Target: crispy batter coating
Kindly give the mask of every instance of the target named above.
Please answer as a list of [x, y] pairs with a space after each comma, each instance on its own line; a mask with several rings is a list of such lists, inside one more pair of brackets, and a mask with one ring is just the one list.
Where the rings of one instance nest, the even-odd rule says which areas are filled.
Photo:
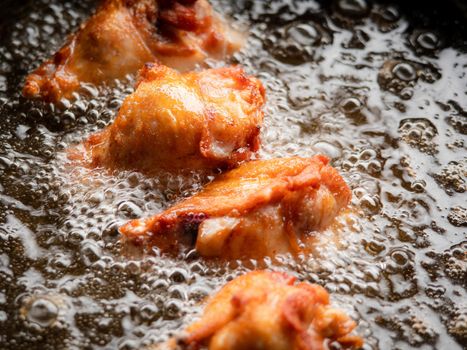
[[204, 70], [199, 72], [180, 73], [163, 65], [147, 64], [143, 69], [135, 92], [126, 98], [114, 123], [102, 132], [90, 137], [86, 143], [92, 166], [102, 166], [112, 169], [131, 169], [149, 173], [162, 169], [198, 169], [234, 166], [239, 162], [250, 158], [260, 145], [259, 133], [263, 118], [264, 89], [260, 81], [253, 77], [248, 77], [240, 67], [231, 67]]
[[36, 70], [27, 76], [23, 91], [24, 96], [30, 98], [40, 98], [46, 101], [55, 102], [77, 90], [82, 82], [97, 84], [134, 73], [146, 63], [157, 60], [166, 65], [183, 70], [188, 70], [209, 56], [220, 58], [237, 50], [242, 44], [242, 36], [228, 27], [212, 9], [207, 0], [184, 1], [180, 0], [104, 0], [96, 13], [85, 22], [76, 33], [72, 34], [62, 48], [51, 58], [42, 63]]
[[203, 256], [229, 258], [270, 256], [288, 252], [295, 254], [309, 251], [313, 236], [308, 233], [326, 228], [340, 211], [350, 202], [351, 192], [344, 180], [334, 168], [328, 165], [328, 159], [322, 155], [309, 158], [297, 157], [255, 161], [244, 163], [237, 168], [221, 175], [197, 194], [184, 200], [163, 212], [147, 219], [133, 220], [120, 228], [120, 232], [127, 238], [136, 243], [149, 243], [169, 252], [178, 251], [180, 245], [195, 245], [198, 252]]
[[188, 326], [185, 333], [177, 342], [173, 340], [164, 346], [157, 347], [157, 349], [194, 349], [206, 348], [210, 350], [263, 350], [326, 350], [332, 342], [340, 349], [360, 349], [363, 344], [362, 338], [351, 334], [356, 325], [344, 312], [329, 305], [329, 295], [323, 287], [305, 282], [297, 283], [294, 277], [281, 272], [255, 271], [232, 280], [208, 301], [203, 314], [199, 320]]

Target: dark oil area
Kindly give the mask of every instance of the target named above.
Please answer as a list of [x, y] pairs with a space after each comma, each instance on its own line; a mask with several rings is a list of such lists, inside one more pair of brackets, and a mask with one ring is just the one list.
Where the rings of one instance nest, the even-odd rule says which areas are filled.
[[433, 9], [425, 2], [405, 2], [411, 5], [345, 0], [330, 2], [304, 1], [212, 1], [215, 8], [231, 17], [239, 28], [248, 28], [248, 44], [231, 61], [243, 64], [248, 72], [261, 78], [268, 91], [261, 157], [327, 154], [353, 189], [352, 213], [340, 218], [340, 229], [318, 233], [315, 254], [294, 260], [286, 255], [275, 260], [223, 262], [206, 261], [190, 250], [177, 257], [163, 256], [156, 250], [139, 257], [124, 255], [115, 227], [131, 218], [150, 215], [201, 188], [206, 179], [196, 173], [191, 176], [168, 175], [154, 178], [127, 172], [111, 174], [69, 166], [65, 150], [111, 122], [126, 95], [132, 91], [132, 77], [99, 90], [89, 85], [74, 101], [65, 101], [58, 107], [22, 100], [19, 92], [25, 75], [52, 53], [92, 10], [95, 1], [37, 0], [1, 9], [0, 35], [0, 349], [139, 349], [168, 338], [201, 313], [202, 300], [234, 277], [258, 266], [287, 271], [302, 279], [321, 284], [331, 292], [333, 302], [358, 321], [357, 331], [366, 339], [365, 349], [462, 349], [467, 341], [467, 234], [466, 178], [467, 174], [467, 44], [466, 17], [448, 1]]

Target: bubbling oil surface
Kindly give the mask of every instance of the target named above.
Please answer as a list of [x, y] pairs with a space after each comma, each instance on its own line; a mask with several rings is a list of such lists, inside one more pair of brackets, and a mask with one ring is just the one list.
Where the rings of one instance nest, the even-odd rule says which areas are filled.
[[165, 175], [152, 179], [131, 171], [112, 174], [70, 166], [65, 150], [111, 122], [126, 95], [132, 91], [132, 77], [103, 88], [89, 87], [73, 101], [65, 101], [56, 107], [23, 100], [19, 93], [25, 74], [54, 51], [91, 11], [94, 1], [39, 0], [11, 10], [14, 15], [0, 26], [0, 347], [4, 349], [137, 349], [168, 338], [200, 313], [202, 300], [234, 277], [259, 266], [290, 272], [302, 279], [323, 285], [331, 292], [333, 301], [358, 321], [358, 332], [366, 338], [365, 349], [461, 349], [467, 340], [466, 179], [467, 92], [465, 71], [467, 64], [465, 18], [447, 9], [434, 13], [424, 5], [375, 4], [363, 0], [315, 1], [213, 1], [214, 7], [232, 17], [237, 26], [248, 29], [249, 39], [245, 48], [231, 59], [262, 80], [268, 91], [261, 157], [267, 158], [294, 155], [309, 156], [318, 152], [328, 155], [353, 189], [352, 213], [340, 219], [339, 230], [319, 234], [314, 254], [294, 260], [286, 256], [260, 261], [213, 262], [200, 259], [194, 251], [183, 252], [178, 258], [163, 256], [155, 249], [140, 256], [123, 254], [115, 227], [129, 219], [158, 212], [178, 199], [198, 190], [213, 177]]

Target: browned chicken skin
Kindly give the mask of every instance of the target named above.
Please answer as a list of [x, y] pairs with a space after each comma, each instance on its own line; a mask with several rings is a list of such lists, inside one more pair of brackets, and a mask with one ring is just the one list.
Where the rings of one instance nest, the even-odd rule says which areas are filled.
[[296, 283], [295, 278], [284, 273], [261, 271], [254, 271], [233, 280], [226, 285], [209, 300], [201, 318], [187, 328], [184, 335], [177, 341], [173, 340], [155, 348], [161, 350], [165, 349], [194, 350], [204, 348], [211, 350], [328, 350], [331, 343], [338, 344], [340, 349], [360, 349], [364, 343], [360, 337], [351, 334], [356, 325], [344, 312], [329, 305], [329, 295], [322, 286], [306, 283]]
[[180, 245], [195, 245], [198, 252], [204, 256], [230, 258], [273, 256], [280, 253], [290, 253], [295, 254], [308, 251], [313, 236], [308, 233], [326, 228], [340, 211], [350, 200], [351, 192], [344, 180], [334, 168], [328, 165], [328, 159], [322, 155], [309, 158], [294, 157], [247, 162], [237, 168], [221, 175], [197, 194], [184, 200], [163, 212], [148, 219], [134, 220], [120, 228], [120, 232], [127, 238], [136, 243], [146, 242], [169, 252], [178, 251]]
[[255, 78], [246, 76], [240, 67], [230, 67], [204, 70], [199, 72], [180, 73], [163, 65], [147, 64], [140, 74], [140, 79], [135, 92], [126, 98], [114, 123], [100, 133], [90, 137], [85, 146], [92, 166], [102, 166], [112, 169], [130, 169], [150, 173], [162, 169], [170, 170], [179, 169], [198, 169], [234, 166], [239, 162], [250, 158], [260, 145], [259, 134], [263, 118], [264, 89], [260, 81]]
[[157, 60], [171, 67], [183, 70], [189, 70], [209, 56], [220, 58], [237, 50], [242, 44], [242, 37], [226, 25], [212, 9], [207, 0], [104, 0], [96, 13], [85, 22], [76, 33], [70, 36], [66, 44], [50, 59], [41, 64], [35, 71], [27, 76], [22, 95], [29, 98], [40, 98], [47, 101], [55, 102], [77, 90], [83, 82], [98, 84], [136, 72], [145, 63]]

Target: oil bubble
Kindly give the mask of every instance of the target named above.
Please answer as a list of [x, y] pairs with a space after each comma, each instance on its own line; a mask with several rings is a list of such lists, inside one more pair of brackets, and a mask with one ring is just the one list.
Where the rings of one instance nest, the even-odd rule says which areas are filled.
[[439, 38], [434, 33], [430, 32], [423, 32], [418, 35], [416, 40], [420, 47], [427, 50], [433, 50], [437, 48], [439, 44]]
[[417, 75], [416, 76], [416, 71], [413, 66], [408, 63], [401, 62], [401, 63], [396, 64], [393, 69], [392, 72], [397, 78], [403, 81], [412, 81], [416, 79]]
[[58, 314], [59, 309], [57, 305], [50, 300], [43, 298], [37, 298], [28, 306], [26, 312], [26, 316], [27, 320], [36, 324], [42, 327], [47, 327], [51, 325], [56, 321]]
[[321, 37], [321, 33], [313, 25], [309, 24], [300, 24], [291, 26], [286, 29], [286, 36], [301, 45], [314, 45], [320, 42]]
[[337, 7], [338, 11], [345, 15], [351, 16], [354, 17], [360, 17], [364, 16], [369, 13], [370, 8], [369, 4], [364, 0], [338, 0], [337, 3]]
[[441, 74], [437, 68], [430, 64], [422, 64], [418, 62], [405, 60], [387, 60], [379, 70], [377, 80], [379, 85], [382, 89], [393, 93], [400, 96], [402, 91], [404, 91], [404, 98], [409, 99], [412, 95], [407, 95], [407, 91], [412, 94], [408, 88], [413, 88], [419, 80], [429, 83], [433, 83], [437, 80], [441, 78]]
[[361, 101], [358, 98], [354, 97], [350, 97], [341, 101], [340, 105], [342, 112], [346, 113], [347, 114], [353, 114], [361, 110], [362, 106], [363, 106]]
[[331, 143], [324, 141], [319, 141], [314, 144], [313, 147], [317, 152], [324, 154], [330, 157], [331, 158], [337, 158], [341, 155], [341, 151], [338, 147]]
[[399, 20], [401, 15], [399, 10], [393, 5], [389, 5], [381, 9], [379, 13], [381, 17], [384, 21], [391, 22], [389, 23]]

